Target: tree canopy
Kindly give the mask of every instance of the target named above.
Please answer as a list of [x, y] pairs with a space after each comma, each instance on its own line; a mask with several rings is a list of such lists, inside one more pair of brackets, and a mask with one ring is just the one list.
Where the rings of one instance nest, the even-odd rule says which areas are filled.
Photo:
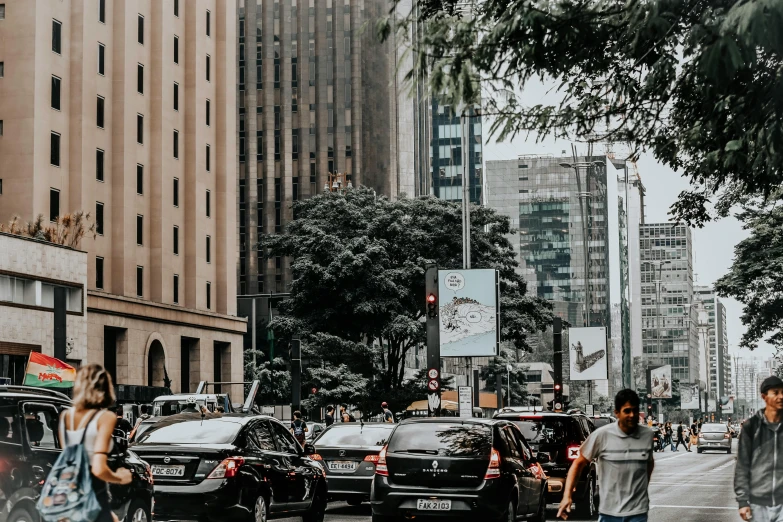
[[753, 350], [761, 340], [765, 340], [780, 349], [783, 345], [783, 207], [778, 206], [770, 208], [746, 208], [739, 216], [750, 235], [735, 246], [735, 257], [729, 272], [716, 282], [715, 288], [719, 295], [736, 299], [744, 305], [741, 319], [746, 328], [739, 345]]
[[[417, 0], [409, 16], [399, 18], [399, 0], [395, 0], [395, 8], [375, 26], [382, 38], [394, 31], [410, 40], [414, 65], [407, 79], [420, 81], [447, 102], [480, 103], [492, 124], [489, 131], [501, 140], [523, 133], [595, 141], [628, 142], [636, 152], [650, 150], [657, 160], [690, 178], [691, 188], [681, 193], [672, 208], [673, 218], [697, 225], [729, 213], [732, 206], [753, 197], [768, 198], [783, 181], [783, 5], [779, 0], [485, 0], [477, 3], [472, 14], [465, 11], [458, 0]], [[563, 98], [558, 104], [536, 103], [524, 98], [523, 88], [533, 80], [553, 81]], [[426, 29], [413, 30], [414, 21]]]
[[[272, 321], [275, 337], [283, 342], [295, 333], [301, 335], [310, 354], [310, 369], [305, 383], [326, 391], [349, 386], [340, 397], [360, 403], [370, 400], [370, 407], [377, 409], [377, 401], [384, 400], [398, 409], [407, 406], [418, 388], [415, 379], [405, 373], [406, 361], [415, 347], [423, 348], [425, 341], [425, 301], [424, 272], [427, 264], [435, 263], [442, 268], [462, 267], [461, 220], [460, 205], [432, 198], [390, 200], [376, 197], [370, 189], [356, 188], [341, 194], [327, 193], [293, 203], [294, 218], [283, 233], [264, 238], [260, 246], [266, 256], [287, 256], [291, 257], [292, 281], [289, 297], [280, 304], [281, 315]], [[509, 219], [488, 208], [473, 207], [471, 211], [472, 268], [493, 268], [499, 270], [501, 293], [501, 338], [520, 350], [528, 350], [528, 337], [552, 322], [551, 304], [527, 293], [525, 281], [515, 270], [518, 264], [513, 249], [506, 236], [511, 232]], [[337, 399], [324, 393], [318, 400]]]

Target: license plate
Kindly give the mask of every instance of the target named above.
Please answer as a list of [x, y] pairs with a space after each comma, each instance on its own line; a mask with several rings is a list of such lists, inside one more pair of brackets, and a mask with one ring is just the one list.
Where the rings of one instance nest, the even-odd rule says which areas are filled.
[[170, 466], [158, 465], [151, 466], [153, 475], [157, 476], [161, 476], [174, 477], [184, 476], [185, 465], [174, 465]]
[[342, 472], [351, 472], [355, 471], [356, 467], [356, 462], [348, 461], [330, 461], [327, 463], [329, 471]]
[[417, 504], [417, 510], [428, 511], [447, 511], [451, 510], [451, 500], [427, 499], [418, 499]]

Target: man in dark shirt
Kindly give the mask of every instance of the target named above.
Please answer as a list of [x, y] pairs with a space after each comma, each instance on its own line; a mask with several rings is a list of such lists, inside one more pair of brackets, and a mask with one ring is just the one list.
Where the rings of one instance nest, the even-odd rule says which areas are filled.
[[394, 416], [390, 409], [389, 410], [387, 402], [382, 402], [381, 406], [383, 411], [383, 422], [386, 423], [394, 423]]
[[335, 423], [334, 416], [334, 410], [335, 410], [334, 406], [330, 405], [326, 407], [325, 423], [326, 427], [332, 426], [331, 425]]
[[115, 430], [121, 430], [126, 438], [129, 436], [132, 430], [132, 426], [130, 422], [124, 417], [124, 410], [122, 405], [116, 405], [115, 411], [117, 416], [117, 420], [115, 426]]

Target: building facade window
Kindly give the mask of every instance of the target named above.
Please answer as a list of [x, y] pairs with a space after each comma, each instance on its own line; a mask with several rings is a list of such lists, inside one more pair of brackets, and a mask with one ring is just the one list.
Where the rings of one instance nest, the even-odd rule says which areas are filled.
[[173, 251], [174, 255], [179, 255], [179, 227], [174, 225], [173, 230]]
[[179, 204], [179, 179], [177, 178], [173, 178], [173, 206], [178, 208]]
[[60, 110], [61, 108], [61, 78], [56, 76], [52, 76], [51, 89], [51, 106], [53, 109]]
[[138, 35], [137, 37], [138, 43], [143, 45], [144, 43], [144, 18], [145, 17], [140, 14], [139, 13], [137, 20], [138, 20], [137, 25], [137, 31]]
[[211, 263], [211, 238], [210, 236], [206, 236], [206, 251], [205, 253], [206, 257], [206, 261], [207, 263]]
[[209, 143], [208, 145], [207, 143], [205, 152], [206, 156], [205, 155], [206, 163], [206, 171], [209, 172], [210, 170], [210, 153], [211, 149]]
[[59, 216], [60, 210], [60, 191], [54, 188], [50, 188], [50, 207], [49, 211], [50, 215], [50, 221], [55, 222]]
[[178, 112], [179, 92], [179, 87], [178, 83], [175, 82], [173, 86], [173, 109]]
[[105, 154], [104, 150], [100, 149], [96, 149], [96, 180], [101, 181], [101, 182], [105, 181], [104, 174], [104, 166]]
[[105, 48], [104, 44], [98, 43], [98, 75], [105, 75]]
[[174, 304], [178, 304], [179, 300], [179, 278], [178, 274], [174, 274], [173, 277], [173, 302]]
[[136, 190], [138, 195], [143, 195], [144, 191], [143, 186], [144, 188], [144, 168], [142, 164], [137, 164], [136, 169]]
[[140, 95], [144, 93], [144, 68], [143, 64], [138, 63], [137, 66], [137, 91]]
[[174, 11], [174, 15], [175, 17], [179, 17], [179, 0], [174, 0], [174, 7], [173, 5]]
[[136, 222], [136, 238], [138, 246], [143, 246], [143, 234], [144, 220], [143, 215], [137, 215]]
[[104, 204], [100, 202], [96, 202], [96, 212], [95, 214], [96, 232], [99, 236], [104, 234]]
[[144, 143], [144, 131], [143, 133], [144, 125], [144, 116], [140, 114], [137, 114], [137, 143], [142, 144]]
[[206, 57], [206, 81], [210, 82], [210, 72], [211, 62], [211, 58], [208, 54]]
[[104, 289], [104, 257], [96, 257], [96, 274], [95, 285], [97, 289]]
[[174, 63], [177, 64], [179, 63], [179, 40], [178, 36], [174, 35], [174, 44], [173, 51], [174, 59]]
[[210, 114], [211, 104], [209, 99], [207, 99], [206, 102], [206, 113], [205, 117], [207, 126], [210, 126]]
[[4, 3], [0, 3], [0, 20], [6, 19], [5, 18], [5, 5]]
[[211, 13], [208, 9], [206, 12], [206, 36], [211, 36]]
[[60, 165], [60, 146], [61, 138], [60, 134], [55, 132], [51, 132], [50, 147], [50, 161], [51, 165], [59, 167]]
[[105, 1], [106, 0], [99, 0], [99, 22], [104, 23], [105, 23], [106, 6]]
[[62, 23], [57, 20], [52, 20], [52, 51], [60, 55], [62, 50], [61, 44], [62, 36]]
[[206, 307], [208, 310], [211, 309], [211, 282], [206, 282]]
[[179, 135], [178, 130], [174, 130], [173, 133], [173, 156], [176, 160], [177, 159], [179, 158], [178, 149], [178, 137]]
[[144, 268], [141, 266], [136, 266], [136, 293], [138, 297], [143, 297], [143, 278]]
[[0, 78], [3, 78], [4, 76], [4, 62], [2, 61], [0, 61]]
[[96, 121], [97, 127], [101, 128], [105, 128], [105, 123], [104, 119], [105, 115], [105, 101], [102, 96], [98, 96], [97, 98], [96, 117]]
[[206, 217], [211, 217], [211, 193], [208, 189], [206, 192]]

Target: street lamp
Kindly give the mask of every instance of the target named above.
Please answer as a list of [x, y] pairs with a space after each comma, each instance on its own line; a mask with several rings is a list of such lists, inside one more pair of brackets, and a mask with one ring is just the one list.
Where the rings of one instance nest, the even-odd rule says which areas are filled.
[[507, 371], [507, 382], [508, 404], [509, 408], [511, 405], [511, 401], [510, 380], [510, 373], [512, 369], [512, 365], [508, 363], [506, 367]]

